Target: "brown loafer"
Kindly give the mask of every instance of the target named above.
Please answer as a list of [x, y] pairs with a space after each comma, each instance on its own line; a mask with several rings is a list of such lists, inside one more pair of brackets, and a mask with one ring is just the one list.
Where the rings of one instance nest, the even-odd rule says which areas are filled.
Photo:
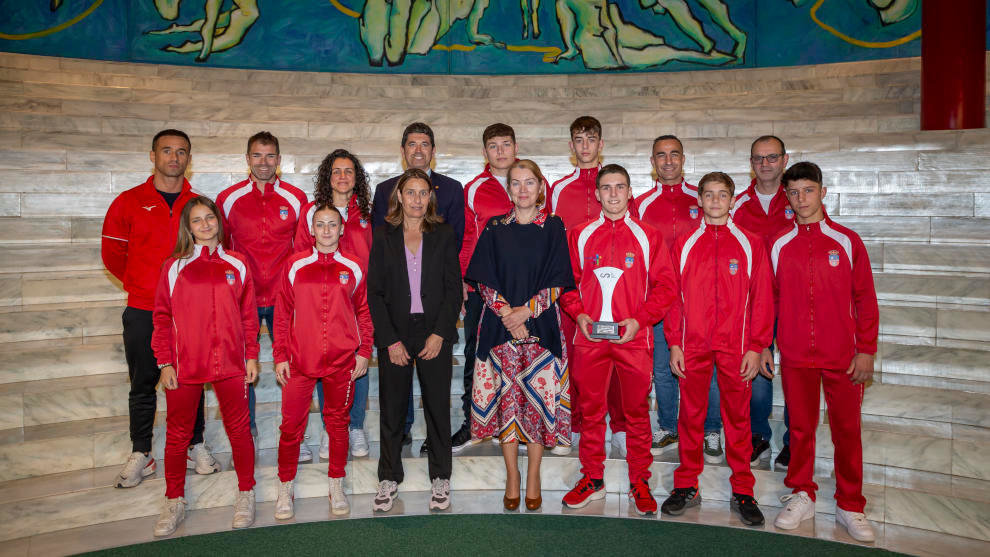
[[528, 511], [534, 511], [540, 509], [542, 505], [542, 496], [538, 496], [535, 498], [531, 499], [527, 497], [525, 499], [525, 504]]
[[[503, 503], [505, 510], [512, 511], [518, 509], [520, 502], [520, 497], [510, 498], [503, 495]], [[528, 504], [528, 498], [527, 501]]]

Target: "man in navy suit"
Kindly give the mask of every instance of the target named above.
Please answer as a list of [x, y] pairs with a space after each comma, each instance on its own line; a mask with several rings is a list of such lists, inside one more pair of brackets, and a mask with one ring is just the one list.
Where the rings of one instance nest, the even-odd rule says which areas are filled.
[[[435, 150], [434, 135], [433, 131], [426, 123], [416, 122], [407, 126], [403, 133], [401, 144], [401, 152], [407, 168], [418, 168], [429, 174], [437, 199], [437, 213], [454, 229], [458, 251], [460, 250], [464, 232], [464, 197], [462, 184], [456, 180], [431, 170]], [[376, 185], [372, 209], [372, 227], [376, 228], [384, 224], [389, 207], [389, 199], [397, 183], [399, 176], [395, 176]], [[411, 431], [414, 419], [414, 407], [410, 396], [410, 401], [403, 445], [412, 444]], [[425, 441], [419, 452], [424, 453], [428, 450]], [[354, 424], [355, 412], [352, 412], [352, 428], [359, 427]], [[363, 411], [361, 414], [359, 423], [363, 423]]]

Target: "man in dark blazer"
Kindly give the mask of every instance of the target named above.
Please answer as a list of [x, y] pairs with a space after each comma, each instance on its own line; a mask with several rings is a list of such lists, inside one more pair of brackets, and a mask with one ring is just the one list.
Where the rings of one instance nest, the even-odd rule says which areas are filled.
[[[426, 123], [414, 122], [406, 127], [403, 133], [400, 149], [406, 168], [417, 168], [429, 174], [437, 199], [437, 212], [453, 229], [456, 240], [456, 246], [459, 252], [462, 243], [464, 230], [464, 204], [463, 187], [461, 182], [431, 170], [435, 149], [434, 132]], [[372, 228], [376, 229], [384, 224], [389, 207], [389, 199], [400, 177], [395, 176], [376, 185], [372, 209]], [[403, 445], [412, 444], [411, 431], [414, 420], [414, 407], [410, 399]], [[420, 450], [422, 454], [428, 450], [425, 441]]]
[[[433, 130], [426, 123], [416, 122], [407, 126], [402, 135], [401, 152], [407, 168], [418, 168], [429, 174], [437, 197], [437, 213], [453, 228], [459, 250], [462, 242], [464, 227], [464, 201], [462, 184], [451, 178], [431, 170], [435, 147]], [[388, 201], [400, 176], [396, 176], [377, 184], [375, 191], [372, 209], [372, 228], [377, 228], [383, 224], [388, 211]]]

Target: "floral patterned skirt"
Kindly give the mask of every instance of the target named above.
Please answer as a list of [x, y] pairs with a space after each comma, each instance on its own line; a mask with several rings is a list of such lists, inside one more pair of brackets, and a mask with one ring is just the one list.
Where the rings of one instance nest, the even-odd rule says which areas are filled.
[[477, 358], [474, 372], [471, 429], [472, 437], [476, 439], [497, 436], [501, 442], [541, 443], [545, 446], [554, 446], [560, 443], [570, 444], [570, 418], [569, 377], [566, 354], [562, 360], [538, 344], [513, 345], [506, 343], [493, 348], [485, 359]]

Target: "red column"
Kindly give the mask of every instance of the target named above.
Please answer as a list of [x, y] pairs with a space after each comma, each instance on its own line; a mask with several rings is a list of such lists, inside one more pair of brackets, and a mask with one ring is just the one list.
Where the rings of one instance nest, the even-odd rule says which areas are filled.
[[986, 36], [986, 0], [954, 0], [950, 2], [922, 1], [922, 52], [921, 129], [926, 130], [985, 128]]

